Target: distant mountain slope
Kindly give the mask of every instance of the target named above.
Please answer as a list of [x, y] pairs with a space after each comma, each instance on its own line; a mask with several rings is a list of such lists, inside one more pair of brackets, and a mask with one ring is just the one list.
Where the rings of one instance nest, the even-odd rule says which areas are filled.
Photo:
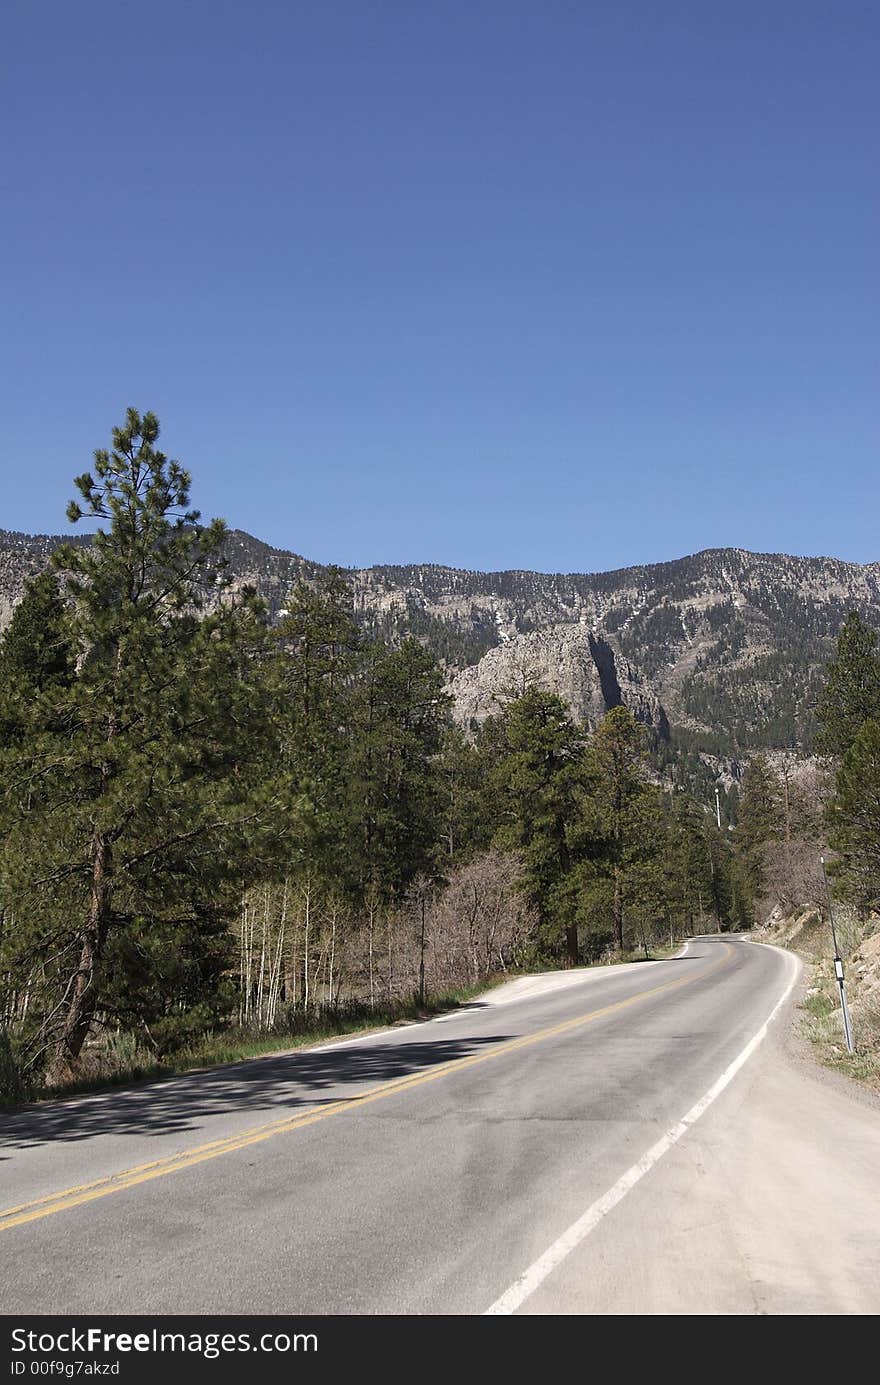
[[[468, 725], [495, 711], [506, 690], [534, 681], [563, 695], [576, 715], [593, 720], [622, 700], [662, 739], [672, 738], [680, 749], [727, 758], [758, 748], [808, 748], [812, 734], [813, 709], [824, 666], [847, 610], [854, 609], [880, 627], [880, 564], [856, 565], [829, 558], [800, 558], [717, 548], [671, 562], [592, 574], [546, 574], [523, 571], [487, 573], [436, 566], [380, 566], [352, 572], [357, 613], [365, 628], [395, 641], [408, 631], [428, 644], [446, 664], [460, 719]], [[321, 566], [293, 553], [271, 547], [240, 531], [231, 531], [225, 553], [234, 587], [251, 583], [265, 597], [273, 614], [284, 606], [292, 582], [316, 576]], [[28, 574], [42, 568], [61, 538], [0, 532], [0, 626], [7, 621]]]

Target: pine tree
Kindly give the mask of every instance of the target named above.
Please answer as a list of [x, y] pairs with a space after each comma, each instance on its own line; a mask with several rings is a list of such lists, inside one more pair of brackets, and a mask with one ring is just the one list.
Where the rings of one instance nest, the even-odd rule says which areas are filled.
[[628, 917], [635, 922], [638, 943], [647, 957], [653, 944], [670, 936], [674, 930], [673, 919], [680, 904], [682, 860], [678, 853], [680, 843], [669, 817], [662, 792], [649, 785], [645, 793], [639, 798], [634, 816], [638, 846], [631, 852], [625, 879]]
[[310, 875], [318, 875], [337, 885], [353, 884], [350, 840], [356, 829], [352, 814], [350, 783], [354, 771], [352, 734], [356, 682], [364, 657], [363, 644], [353, 614], [351, 579], [339, 568], [329, 568], [313, 584], [302, 583], [291, 592], [287, 611], [275, 630], [278, 652], [274, 667], [275, 715], [281, 747], [281, 763], [290, 803], [298, 806], [291, 821], [296, 829], [289, 838], [285, 868]]
[[74, 675], [74, 657], [67, 610], [61, 596], [57, 577], [49, 570], [29, 581], [0, 644], [0, 749], [21, 741], [29, 724], [33, 723], [38, 703], [41, 715], [52, 721], [52, 699], [71, 685]]
[[847, 617], [839, 635], [835, 659], [828, 666], [826, 684], [816, 709], [821, 728], [815, 743], [820, 754], [843, 756], [853, 743], [866, 720], [880, 717], [880, 658], [877, 634], [853, 610]]
[[348, 844], [352, 866], [357, 871], [360, 893], [385, 901], [401, 899], [417, 876], [433, 874], [436, 847], [442, 827], [442, 796], [438, 759], [448, 722], [451, 698], [443, 689], [443, 675], [430, 652], [414, 640], [407, 640], [395, 651], [377, 643], [367, 648], [353, 708], [353, 769], [351, 781], [351, 819], [357, 826], [357, 837]]
[[711, 907], [720, 930], [751, 927], [754, 921], [747, 897], [743, 893], [737, 877], [737, 863], [727, 834], [718, 830], [710, 813], [704, 828], [704, 852], [709, 867], [711, 891]]
[[769, 842], [777, 838], [784, 829], [784, 816], [782, 804], [782, 783], [764, 755], [756, 755], [750, 762], [743, 777], [734, 842], [737, 852], [740, 877], [753, 904], [766, 888], [765, 849]]
[[628, 896], [634, 892], [633, 870], [643, 851], [646, 839], [641, 818], [647, 787], [648, 754], [646, 732], [626, 707], [619, 706], [608, 712], [591, 737], [586, 764], [589, 789], [586, 817], [591, 835], [602, 843], [600, 857], [611, 883], [611, 910], [615, 946], [623, 950], [625, 917]]
[[5, 709], [5, 715], [14, 721], [14, 702], [28, 705], [34, 698], [52, 689], [70, 686], [74, 673], [74, 658], [67, 610], [61, 594], [57, 576], [51, 571], [45, 571], [30, 580], [0, 643], [0, 703]]
[[[40, 723], [60, 733], [64, 728], [63, 705], [75, 672], [67, 611], [55, 575], [47, 571], [29, 582], [0, 643], [0, 770], [10, 776], [21, 757], [33, 726]], [[0, 1092], [17, 1097], [25, 1094], [17, 1061], [32, 1026], [34, 981], [46, 964], [32, 951], [30, 917], [13, 896], [9, 870], [0, 870], [0, 1026]], [[8, 777], [0, 784], [0, 828], [4, 826], [3, 802], [18, 806], [21, 792]], [[0, 864], [4, 854], [4, 843], [0, 837]]]
[[543, 941], [555, 951], [564, 937], [566, 962], [572, 966], [578, 964], [578, 928], [568, 888], [572, 862], [570, 836], [577, 816], [584, 734], [571, 722], [566, 706], [558, 696], [533, 688], [509, 704], [491, 734], [504, 745], [490, 782], [490, 792], [498, 795], [503, 818], [495, 840], [500, 847], [518, 851], [524, 864], [524, 886], [527, 897], [538, 913]]
[[71, 604], [70, 636], [76, 659], [76, 678], [53, 695], [50, 717], [43, 698], [36, 701], [22, 741], [3, 752], [2, 848], [7, 897], [27, 936], [19, 940], [46, 980], [45, 1003], [30, 1055], [34, 1069], [45, 1063], [47, 1082], [61, 1084], [73, 1071], [99, 1011], [113, 1004], [111, 953], [124, 934], [134, 940], [155, 926], [196, 939], [207, 917], [209, 934], [232, 910], [242, 882], [258, 865], [274, 826], [263, 778], [272, 758], [259, 649], [263, 629], [258, 611], [249, 599], [200, 620], [197, 607], [207, 582], [216, 583], [223, 523], [203, 527], [188, 505], [190, 475], [154, 447], [160, 430], [156, 416], [129, 410], [125, 424], [113, 431], [113, 449], [95, 452], [95, 470], [76, 479], [82, 502], [70, 504], [69, 518], [106, 521], [89, 545], [62, 547], [54, 556]]
[[459, 726], [451, 723], [445, 728], [437, 764], [437, 772], [442, 804], [441, 830], [437, 850], [437, 866], [441, 875], [446, 875], [454, 866], [468, 861], [479, 852], [489, 848], [496, 824], [496, 807], [487, 791], [486, 773], [487, 761], [479, 746], [469, 742]]
[[672, 841], [671, 848], [675, 862], [677, 893], [676, 904], [678, 915], [687, 931], [692, 932], [696, 923], [702, 930], [704, 910], [715, 901], [714, 876], [717, 854], [712, 852], [709, 834], [714, 832], [714, 825], [701, 805], [685, 793], [676, 797], [670, 830]]
[[870, 718], [864, 722], [844, 756], [837, 778], [835, 795], [830, 808], [831, 844], [840, 855], [834, 873], [842, 892], [862, 909], [877, 909], [880, 904], [880, 718]]

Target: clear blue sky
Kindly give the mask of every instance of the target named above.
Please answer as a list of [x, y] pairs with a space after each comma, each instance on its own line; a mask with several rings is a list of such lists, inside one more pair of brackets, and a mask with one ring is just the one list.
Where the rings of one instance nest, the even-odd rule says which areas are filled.
[[2, 528], [61, 532], [72, 483], [130, 404], [159, 413], [165, 448], [193, 471], [195, 504], [274, 544], [341, 564], [435, 560], [465, 567], [597, 570], [723, 545], [878, 560], [880, 256], [880, 7], [872, 0], [602, 0], [424, 0], [209, 0], [10, 1], [2, 26]]

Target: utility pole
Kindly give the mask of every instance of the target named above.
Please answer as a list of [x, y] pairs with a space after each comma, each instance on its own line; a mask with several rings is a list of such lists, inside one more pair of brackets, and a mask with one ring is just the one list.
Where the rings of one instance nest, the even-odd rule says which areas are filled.
[[839, 953], [830, 889], [824, 856], [820, 856], [820, 860], [828, 903], [833, 942], [835, 974], [839, 991], [840, 999], [847, 1050], [850, 1055], [854, 1054], [854, 1049], [851, 1024], [846, 995], [843, 963]]

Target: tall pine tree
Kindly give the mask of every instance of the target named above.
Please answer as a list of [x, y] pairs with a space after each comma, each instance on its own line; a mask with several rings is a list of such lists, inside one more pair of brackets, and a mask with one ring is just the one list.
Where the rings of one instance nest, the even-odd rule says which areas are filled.
[[558, 696], [532, 687], [506, 707], [496, 726], [486, 733], [495, 741], [496, 765], [490, 782], [502, 815], [496, 838], [498, 846], [518, 851], [524, 867], [523, 883], [527, 898], [538, 912], [543, 943], [557, 953], [563, 940], [565, 961], [571, 966], [578, 965], [578, 929], [567, 886], [572, 863], [571, 835], [578, 812], [584, 733], [572, 723], [565, 704]]
[[627, 905], [636, 892], [637, 869], [650, 846], [650, 836], [644, 820], [647, 812], [647, 739], [644, 729], [625, 706], [618, 706], [608, 712], [595, 730], [590, 742], [586, 763], [589, 791], [586, 813], [589, 834], [602, 843], [600, 859], [611, 883], [611, 910], [615, 946], [623, 950]]
[[826, 683], [816, 709], [821, 729], [816, 739], [819, 753], [842, 757], [853, 743], [860, 729], [868, 719], [880, 717], [880, 657], [877, 632], [867, 625], [856, 612], [852, 610], [848, 615], [839, 635], [835, 657], [828, 666]]
[[764, 755], [756, 755], [750, 761], [743, 777], [734, 842], [737, 850], [739, 877], [752, 904], [760, 897], [766, 886], [765, 847], [784, 830], [784, 813], [782, 801], [782, 785], [779, 777]]
[[865, 721], [845, 755], [837, 776], [836, 791], [830, 809], [831, 844], [839, 854], [834, 871], [839, 890], [863, 910], [880, 908], [880, 718]]
[[352, 821], [358, 826], [350, 845], [351, 863], [357, 872], [361, 894], [384, 900], [400, 900], [417, 876], [434, 874], [436, 867], [436, 846], [443, 828], [443, 790], [439, 770], [439, 757], [448, 723], [451, 699], [443, 687], [443, 675], [431, 653], [415, 640], [406, 639], [397, 650], [378, 643], [367, 646], [353, 708], [353, 770], [350, 785]]
[[94, 471], [76, 478], [81, 499], [68, 508], [72, 523], [88, 517], [100, 524], [91, 544], [60, 548], [53, 559], [70, 605], [69, 627], [77, 676], [53, 694], [50, 716], [44, 700], [36, 700], [23, 737], [3, 752], [3, 861], [8, 899], [16, 916], [30, 921], [30, 949], [40, 951], [50, 986], [31, 1048], [31, 1064], [55, 1085], [74, 1075], [82, 1047], [99, 1014], [113, 1003], [116, 944], [154, 929], [195, 939], [203, 927], [214, 938], [219, 917], [227, 916], [248, 873], [259, 867], [273, 810], [262, 781], [271, 755], [259, 646], [262, 633], [259, 611], [247, 600], [200, 620], [198, 608], [207, 582], [216, 583], [224, 526], [217, 520], [205, 528], [189, 505], [190, 475], [156, 448], [159, 420], [131, 409], [113, 436], [113, 449], [96, 451]]

